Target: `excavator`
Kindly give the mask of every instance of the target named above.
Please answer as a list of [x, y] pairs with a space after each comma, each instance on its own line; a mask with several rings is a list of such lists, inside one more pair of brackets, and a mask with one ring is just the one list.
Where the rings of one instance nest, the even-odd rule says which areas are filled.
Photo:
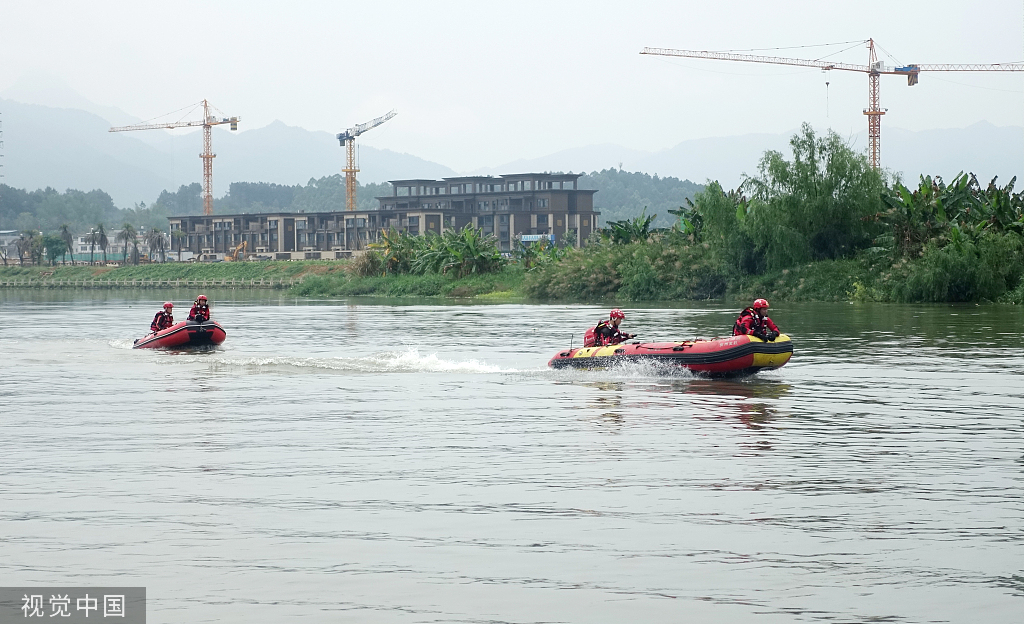
[[244, 241], [235, 247], [233, 251], [229, 253], [225, 253], [224, 260], [230, 262], [244, 260], [245, 258], [245, 253], [247, 249], [247, 241]]

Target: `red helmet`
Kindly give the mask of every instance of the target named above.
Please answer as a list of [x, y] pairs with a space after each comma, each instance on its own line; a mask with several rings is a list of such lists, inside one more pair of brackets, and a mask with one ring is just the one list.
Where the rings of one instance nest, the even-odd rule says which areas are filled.
[[755, 300], [752, 306], [755, 309], [764, 308], [768, 308], [769, 304], [767, 300], [762, 298], [758, 298], [760, 299]]
[[163, 308], [165, 309], [169, 308], [173, 308], [173, 303], [169, 301], [163, 304]]
[[197, 296], [196, 301], [199, 302], [203, 302], [207, 301], [207, 297], [203, 294], [201, 294]]
[[625, 316], [624, 312], [620, 309], [617, 308], [610, 311], [610, 319], [617, 319], [624, 320]]

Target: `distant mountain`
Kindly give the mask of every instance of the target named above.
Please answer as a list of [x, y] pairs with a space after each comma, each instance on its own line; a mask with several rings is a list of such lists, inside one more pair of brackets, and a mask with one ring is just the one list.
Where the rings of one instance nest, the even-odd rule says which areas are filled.
[[536, 158], [515, 160], [497, 167], [482, 168], [471, 171], [466, 175], [497, 175], [513, 173], [533, 173], [555, 171], [577, 173], [599, 171], [610, 169], [621, 169], [629, 171], [645, 171], [634, 167], [637, 163], [650, 156], [649, 152], [635, 150], [612, 144], [600, 144], [563, 150], [552, 154]]
[[[4, 135], [3, 182], [15, 188], [102, 189], [111, 195], [117, 206], [128, 207], [143, 201], [150, 203], [164, 190], [175, 191], [179, 186], [201, 181], [201, 130], [107, 132], [112, 124], [130, 125], [140, 120], [116, 108], [95, 105], [55, 79], [21, 80], [4, 91], [0, 106]], [[772, 149], [789, 156], [789, 141], [795, 130], [778, 134], [755, 134], [687, 140], [665, 150], [649, 152], [606, 143], [569, 149], [538, 158], [513, 160], [499, 167], [481, 168], [469, 173], [486, 175], [551, 171], [593, 172], [611, 169], [674, 177], [699, 184], [714, 179], [733, 189], [745, 174], [754, 174], [764, 151]], [[306, 130], [277, 121], [259, 129], [247, 129], [244, 120], [240, 131], [233, 133], [220, 126], [214, 128], [214, 194], [222, 198], [232, 182], [263, 182], [294, 186], [341, 172], [345, 155], [332, 133]], [[1004, 182], [1024, 168], [1024, 127], [1000, 127], [983, 121], [966, 128], [914, 132], [883, 126], [882, 165], [913, 183], [921, 173], [950, 178], [962, 170], [976, 173], [984, 183], [997, 174]], [[360, 145], [360, 182], [369, 184], [404, 178], [438, 178], [460, 175], [449, 167], [411, 155]], [[857, 150], [867, 146], [866, 131], [848, 138]]]
[[142, 119], [135, 117], [116, 107], [97, 105], [75, 91], [60, 78], [56, 76], [43, 74], [24, 75], [0, 93], [0, 97], [18, 102], [67, 109], [76, 109], [91, 113], [107, 121], [112, 126], [130, 125], [142, 122]]
[[[975, 173], [984, 185], [997, 175], [1002, 183], [1006, 183], [1016, 174], [1019, 178], [1024, 169], [1024, 127], [999, 127], [987, 122], [979, 122], [965, 128], [938, 129], [914, 132], [895, 128], [882, 128], [881, 157], [883, 166], [895, 172], [902, 173], [905, 183], [915, 183], [921, 174], [940, 175], [948, 181], [961, 171]], [[867, 139], [865, 131], [857, 136], [857, 145], [867, 145]]]
[[[119, 207], [128, 207], [143, 201], [151, 203], [162, 191], [201, 181], [202, 131], [176, 131], [169, 133], [161, 130], [109, 133], [110, 122], [96, 113], [70, 108], [56, 108], [0, 98], [4, 135], [4, 183], [16, 188], [101, 189], [109, 193]], [[221, 127], [214, 127], [214, 196], [222, 196], [233, 182], [268, 182], [293, 185], [338, 173], [344, 164], [344, 151], [331, 133], [312, 132], [277, 121], [265, 127], [233, 133]], [[361, 183], [380, 183], [391, 179], [454, 176], [455, 170], [411, 155], [359, 145]], [[140, 141], [141, 135], [155, 135], [163, 140]]]

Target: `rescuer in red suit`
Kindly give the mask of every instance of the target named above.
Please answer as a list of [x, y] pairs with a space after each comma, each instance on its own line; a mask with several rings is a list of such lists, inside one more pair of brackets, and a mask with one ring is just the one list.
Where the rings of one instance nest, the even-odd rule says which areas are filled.
[[733, 335], [751, 335], [766, 341], [774, 341], [780, 334], [779, 329], [766, 314], [769, 305], [767, 299], [756, 299], [752, 306], [743, 310], [734, 325]]
[[168, 301], [163, 304], [163, 309], [155, 315], [151, 325], [151, 331], [157, 332], [170, 327], [174, 324], [173, 315], [173, 303]]
[[210, 311], [206, 296], [200, 293], [197, 297], [188, 315], [188, 320], [192, 320], [200, 323], [208, 321], [210, 318]]
[[[623, 332], [619, 329], [619, 325], [625, 318], [624, 312], [620, 309], [612, 309], [608, 320], [602, 320], [594, 327], [592, 336], [585, 336], [585, 346], [602, 346], [619, 344], [625, 340], [634, 338], [636, 334], [631, 334]], [[593, 344], [586, 344], [590, 342]]]

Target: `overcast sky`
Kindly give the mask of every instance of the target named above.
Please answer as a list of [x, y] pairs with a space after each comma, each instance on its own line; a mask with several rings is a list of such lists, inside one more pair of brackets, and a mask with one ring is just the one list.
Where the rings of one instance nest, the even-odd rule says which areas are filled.
[[[276, 119], [312, 130], [338, 131], [398, 108], [399, 116], [360, 139], [365, 144], [409, 153], [465, 171], [592, 144], [614, 143], [638, 150], [660, 150], [692, 138], [794, 130], [803, 120], [849, 135], [866, 128], [867, 78], [864, 74], [780, 66], [640, 56], [643, 46], [712, 50], [737, 50], [873, 40], [902, 63], [984, 63], [1024, 61], [1024, 4], [1020, 1], [864, 1], [848, 2], [737, 0], [730, 2], [641, 1], [391, 2], [292, 1], [286, 2], [55, 2], [14, 0], [0, 8], [0, 90], [33, 76], [54, 76], [93, 102], [114, 106], [146, 120], [206, 98], [226, 114], [242, 116], [241, 130], [262, 127]], [[1024, 73], [926, 73], [914, 88], [899, 76], [882, 76], [883, 146], [886, 126], [916, 130], [967, 126], [984, 119], [999, 126], [1024, 125]], [[809, 59], [854, 46], [830, 59], [866, 65], [867, 48], [853, 43], [840, 46], [756, 52]]]

